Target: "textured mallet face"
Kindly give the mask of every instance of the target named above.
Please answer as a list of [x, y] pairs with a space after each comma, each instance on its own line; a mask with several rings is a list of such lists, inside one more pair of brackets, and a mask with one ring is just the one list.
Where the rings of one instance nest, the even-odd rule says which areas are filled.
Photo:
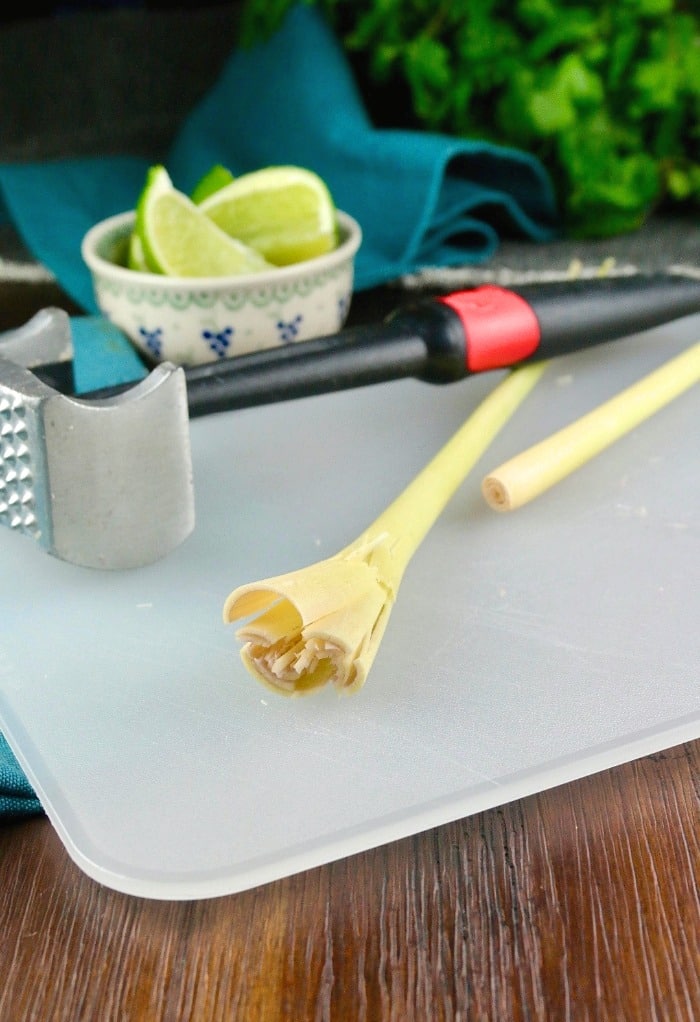
[[34, 473], [35, 468], [27, 440], [27, 410], [20, 396], [10, 395], [0, 385], [0, 524], [39, 540], [41, 529], [37, 516]]
[[36, 467], [28, 439], [28, 410], [21, 398], [5, 392], [0, 384], [0, 525], [6, 525], [18, 532], [23, 532], [35, 540], [41, 540], [42, 530], [37, 503], [35, 472]]
[[48, 396], [48, 389], [22, 370], [35, 366], [72, 360], [73, 351], [70, 318], [64, 310], [56, 308], [41, 309], [22, 327], [0, 333], [0, 524], [30, 537], [48, 548], [51, 543], [51, 521], [47, 503], [46, 474], [39, 410], [42, 398]]
[[38, 380], [27, 370], [0, 356], [0, 523], [16, 532], [31, 537], [49, 550], [52, 542], [49, 484], [47, 475], [41, 410], [42, 402], [52, 391]]

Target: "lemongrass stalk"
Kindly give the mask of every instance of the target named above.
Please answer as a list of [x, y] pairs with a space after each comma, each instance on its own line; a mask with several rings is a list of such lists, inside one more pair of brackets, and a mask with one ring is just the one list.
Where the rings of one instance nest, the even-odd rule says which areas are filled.
[[665, 406], [700, 380], [700, 342], [685, 351], [571, 424], [516, 456], [489, 473], [482, 481], [482, 495], [492, 508], [499, 511], [514, 510], [531, 501], [562, 480]]
[[512, 370], [492, 391], [458, 431], [384, 512], [355, 541], [332, 557], [288, 573], [237, 587], [226, 599], [222, 614], [226, 623], [258, 615], [236, 631], [244, 665], [257, 680], [278, 693], [297, 696], [331, 682], [341, 692], [357, 691], [365, 682], [378, 649], [405, 570], [413, 554], [452, 495], [500, 429], [505, 424], [539, 379], [545, 364], [539, 363]]

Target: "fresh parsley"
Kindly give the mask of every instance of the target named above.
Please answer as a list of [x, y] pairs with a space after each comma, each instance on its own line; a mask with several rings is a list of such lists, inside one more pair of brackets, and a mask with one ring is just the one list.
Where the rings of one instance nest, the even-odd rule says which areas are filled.
[[[348, 53], [374, 123], [407, 126], [484, 139], [528, 150], [542, 160], [555, 182], [567, 234], [579, 237], [603, 237], [635, 230], [657, 208], [684, 208], [696, 213], [700, 202], [700, 16], [696, 0], [597, 0], [587, 3], [558, 0], [307, 0], [321, 7]], [[244, 45], [265, 37], [275, 30], [295, 0], [244, 0], [241, 38]]]

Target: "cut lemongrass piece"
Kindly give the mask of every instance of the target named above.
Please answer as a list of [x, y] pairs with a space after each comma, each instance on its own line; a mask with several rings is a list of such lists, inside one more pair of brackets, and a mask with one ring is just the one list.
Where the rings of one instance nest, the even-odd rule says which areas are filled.
[[700, 380], [700, 343], [697, 343], [581, 418], [501, 465], [482, 480], [482, 495], [494, 510], [505, 511], [517, 509], [540, 495], [590, 460], [687, 390]]
[[403, 574], [414, 552], [465, 477], [538, 380], [544, 368], [545, 362], [512, 370], [481, 403], [464, 424], [404, 490], [357, 539], [334, 556], [295, 571], [237, 587], [224, 602], [223, 617], [226, 623], [258, 615], [236, 632], [243, 662], [254, 678], [278, 693], [295, 696], [332, 683], [340, 692], [355, 692], [364, 684], [384, 634]]

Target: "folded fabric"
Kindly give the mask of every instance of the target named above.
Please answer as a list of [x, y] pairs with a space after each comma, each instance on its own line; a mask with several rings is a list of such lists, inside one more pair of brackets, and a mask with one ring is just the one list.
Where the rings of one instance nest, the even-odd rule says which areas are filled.
[[147, 371], [135, 349], [120, 330], [101, 315], [71, 317], [71, 329], [73, 345], [73, 374], [76, 393], [80, 394], [108, 386], [140, 380], [145, 376]]
[[0, 819], [24, 816], [35, 815], [42, 812], [42, 808], [29, 783], [20, 768], [18, 763], [4, 737], [0, 733]]
[[137, 157], [99, 157], [48, 161], [39, 163], [0, 165], [0, 186], [5, 202], [6, 211], [32, 255], [51, 271], [65, 291], [86, 312], [97, 313], [91, 279], [80, 253], [82, 237], [91, 226], [104, 217], [132, 208], [143, 184], [148, 161]]
[[[236, 175], [269, 164], [296, 164], [312, 168], [326, 180], [338, 206], [354, 216], [363, 228], [364, 240], [356, 261], [356, 287], [360, 291], [425, 267], [483, 263], [493, 256], [505, 233], [543, 242], [557, 234], [557, 211], [551, 183], [542, 165], [528, 153], [484, 142], [419, 131], [375, 129], [370, 122], [342, 47], [316, 7], [301, 5], [290, 10], [278, 32], [263, 44], [234, 50], [211, 90], [185, 119], [165, 160], [176, 186], [188, 192], [213, 163], [225, 163]], [[87, 228], [98, 219], [133, 207], [150, 161], [136, 157], [95, 157], [0, 167], [0, 184], [8, 212], [31, 252], [53, 272], [64, 289], [88, 312], [96, 311], [89, 276], [80, 256], [80, 241]]]

